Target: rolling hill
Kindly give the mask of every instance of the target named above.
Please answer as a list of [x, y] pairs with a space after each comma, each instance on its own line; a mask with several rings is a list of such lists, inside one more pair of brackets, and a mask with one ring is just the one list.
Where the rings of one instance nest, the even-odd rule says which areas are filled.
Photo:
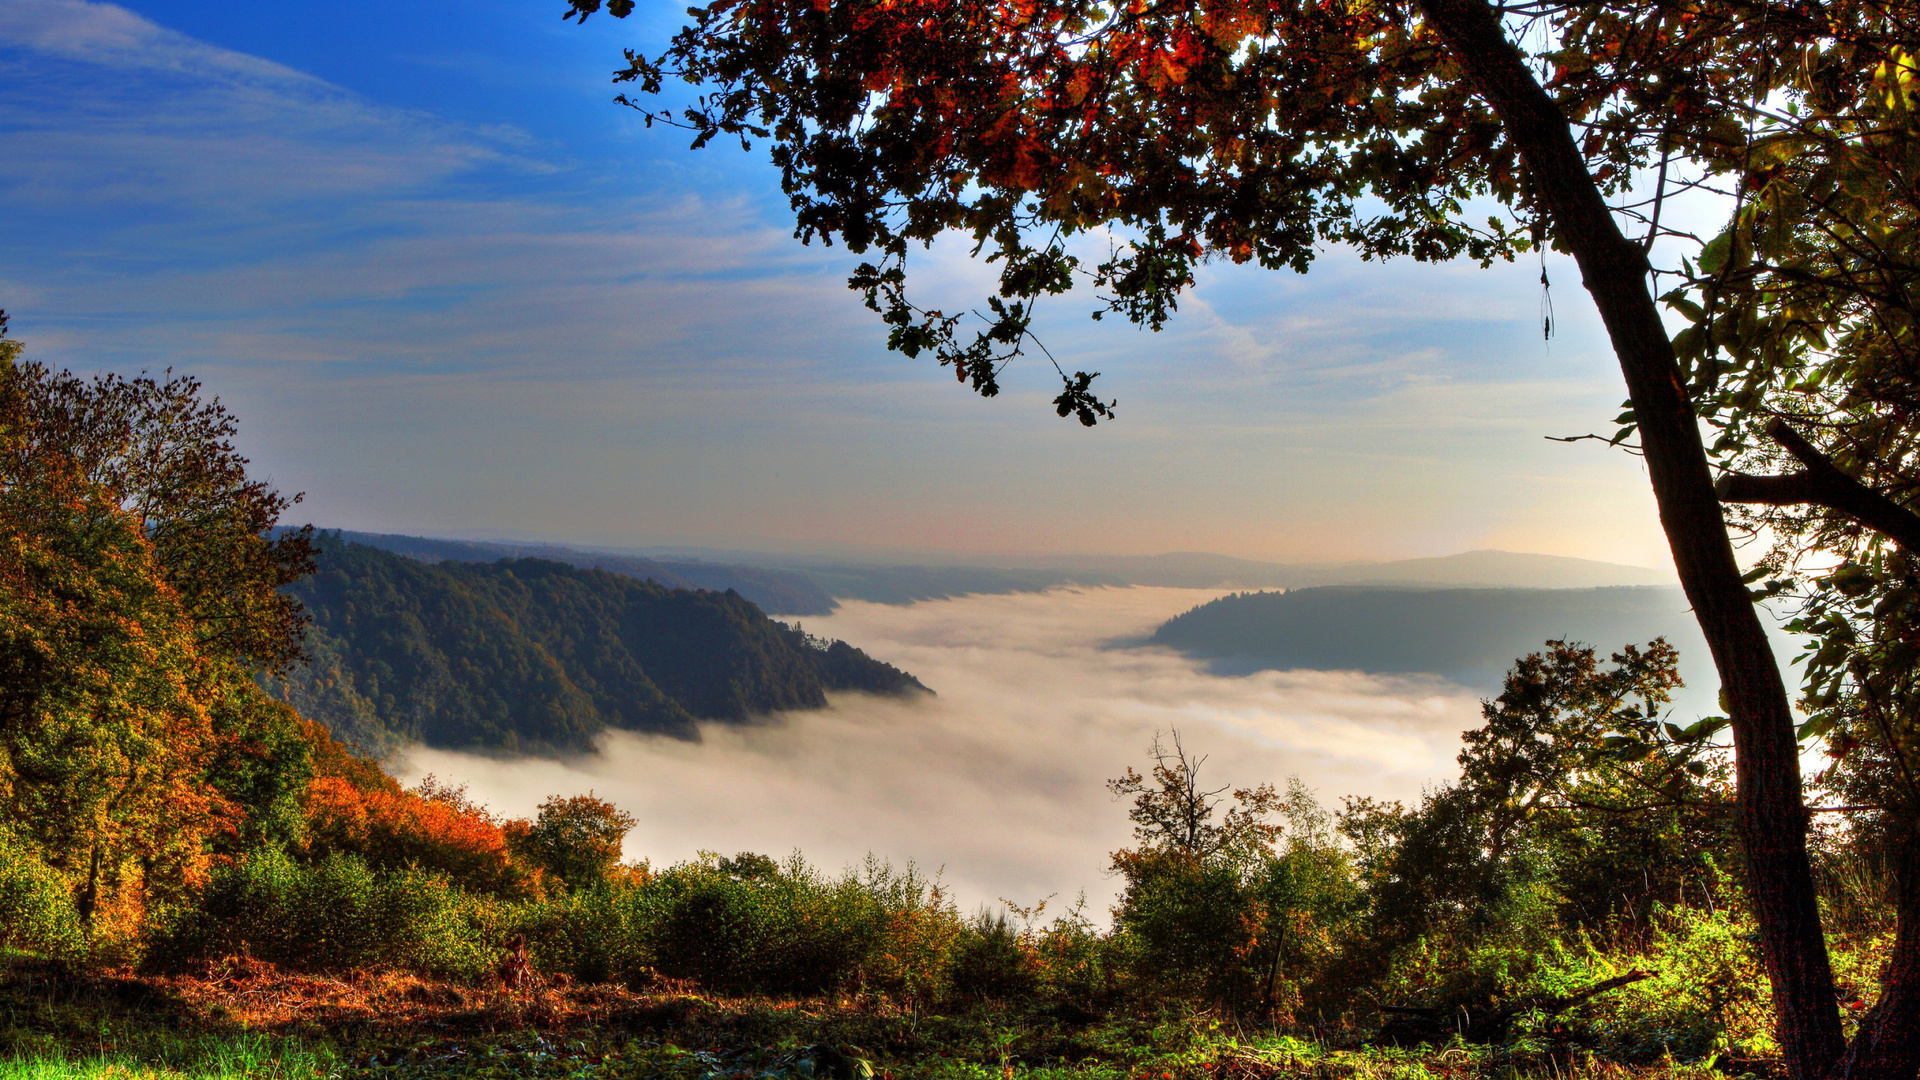
[[1480, 688], [1496, 688], [1516, 657], [1538, 650], [1549, 638], [1580, 641], [1607, 652], [1662, 636], [1678, 648], [1690, 683], [1709, 671], [1704, 643], [1678, 588], [1509, 589], [1330, 586], [1279, 592], [1244, 593], [1218, 598], [1163, 623], [1150, 640], [1211, 661], [1221, 670], [1289, 669], [1352, 670], [1383, 674], [1434, 673]]
[[769, 618], [737, 592], [671, 589], [656, 582], [539, 559], [510, 559], [489, 563], [425, 562], [326, 535], [321, 540], [318, 572], [290, 588], [314, 619], [307, 639], [311, 660], [269, 688], [345, 740], [375, 752], [412, 740], [439, 747], [557, 754], [588, 750], [603, 731], [619, 729], [695, 738], [699, 721], [744, 722], [773, 711], [823, 707], [829, 690], [908, 695], [926, 690], [915, 678], [842, 642], [817, 639]]

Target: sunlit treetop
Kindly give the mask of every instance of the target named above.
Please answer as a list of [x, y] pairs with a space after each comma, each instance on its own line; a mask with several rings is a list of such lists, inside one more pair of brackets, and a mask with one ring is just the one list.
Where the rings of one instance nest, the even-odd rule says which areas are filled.
[[[635, 83], [647, 96], [621, 99], [654, 120], [691, 129], [697, 147], [719, 135], [769, 143], [803, 239], [820, 238], [872, 256], [851, 280], [892, 327], [890, 345], [910, 354], [929, 349], [984, 395], [996, 393], [998, 368], [1027, 345], [1034, 300], [1090, 284], [1106, 311], [1159, 329], [1202, 260], [1216, 257], [1304, 271], [1326, 244], [1347, 245], [1367, 258], [1506, 259], [1555, 233], [1513, 142], [1431, 29], [1429, 3], [1010, 0], [721, 0], [700, 9], [659, 57], [630, 52], [617, 80]], [[1795, 86], [1809, 49], [1828, 67], [1856, 68], [1879, 54], [1887, 28], [1868, 10], [1816, 4], [1516, 4], [1498, 9], [1513, 42], [1575, 128], [1592, 177], [1629, 214], [1658, 229], [1653, 204], [1630, 195], [1636, 179], [1666, 163], [1671, 180], [1725, 170], [1747, 139], [1752, 103]], [[907, 255], [947, 230], [968, 234], [1001, 275], [977, 332], [960, 333], [965, 314], [916, 307], [904, 291]], [[1090, 424], [1103, 412], [1084, 375], [1068, 378], [1059, 409]], [[663, 102], [676, 78], [700, 87], [684, 107]], [[573, 17], [601, 11], [601, 0], [571, 0]], [[1110, 252], [1087, 259], [1083, 233]]]

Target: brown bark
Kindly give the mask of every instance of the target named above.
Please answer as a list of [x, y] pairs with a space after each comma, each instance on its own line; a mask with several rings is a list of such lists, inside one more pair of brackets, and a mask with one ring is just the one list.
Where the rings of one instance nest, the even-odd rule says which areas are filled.
[[1838, 1080], [1912, 1080], [1920, 1070], [1920, 849], [1910, 823], [1894, 847], [1899, 854], [1895, 885], [1897, 921], [1895, 944], [1882, 976], [1880, 1000], [1864, 1018], [1839, 1072]]
[[1920, 552], [1920, 517], [1841, 470], [1782, 419], [1776, 419], [1768, 425], [1767, 433], [1805, 467], [1805, 472], [1776, 476], [1724, 475], [1715, 487], [1722, 501], [1771, 505], [1816, 505], [1834, 511], [1895, 541], [1907, 552]]
[[1620, 232], [1573, 139], [1568, 120], [1531, 74], [1518, 50], [1509, 41], [1496, 10], [1482, 0], [1418, 0], [1419, 7], [1502, 122], [1504, 132], [1521, 154], [1551, 216], [1557, 240], [1573, 253], [1607, 330], [1627, 383], [1661, 519], [1682, 584], [1712, 653], [1726, 699], [1735, 746], [1740, 830], [1748, 862], [1749, 892], [1774, 993], [1777, 1030], [1790, 1073], [1797, 1080], [1817, 1080], [1839, 1061], [1845, 1047], [1809, 861], [1796, 739], [1786, 689], [1731, 548], [1691, 403], [1671, 344], [1647, 284], [1648, 265], [1644, 251]]

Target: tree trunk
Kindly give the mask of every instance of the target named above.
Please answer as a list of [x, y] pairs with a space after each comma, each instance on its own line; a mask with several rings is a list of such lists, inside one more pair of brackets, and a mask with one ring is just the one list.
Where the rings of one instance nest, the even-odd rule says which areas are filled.
[[1773, 989], [1778, 1037], [1794, 1080], [1817, 1080], [1838, 1063], [1845, 1048], [1806, 846], [1806, 821], [1793, 721], [1784, 683], [1733, 554], [1693, 411], [1674, 352], [1646, 281], [1649, 267], [1642, 249], [1622, 235], [1574, 142], [1569, 121], [1536, 81], [1506, 34], [1496, 10], [1481, 0], [1417, 0], [1422, 11], [1500, 119], [1540, 191], [1560, 242], [1572, 251], [1606, 327], [1627, 384], [1653, 489], [1681, 582], [1710, 648], [1724, 690], [1735, 746], [1740, 830], [1748, 863], [1748, 888]]
[[1910, 826], [1897, 849], [1899, 861], [1895, 885], [1897, 925], [1894, 947], [1883, 976], [1880, 998], [1861, 1024], [1840, 1072], [1840, 1080], [1912, 1080], [1920, 1070], [1920, 850]]
[[91, 927], [94, 913], [97, 906], [99, 881], [101, 870], [101, 848], [96, 844], [91, 851], [88, 878], [75, 904], [76, 912], [84, 926]]

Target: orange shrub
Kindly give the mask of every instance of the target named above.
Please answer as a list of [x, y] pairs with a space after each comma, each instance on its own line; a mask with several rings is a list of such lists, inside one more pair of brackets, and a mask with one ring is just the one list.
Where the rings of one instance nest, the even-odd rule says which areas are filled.
[[460, 791], [441, 788], [428, 781], [418, 791], [363, 789], [344, 777], [322, 777], [310, 783], [305, 804], [308, 823], [307, 855], [317, 857], [336, 852], [357, 854], [375, 868], [394, 869], [409, 866], [445, 873], [453, 883], [468, 890], [510, 897], [529, 895], [537, 884], [537, 874], [519, 865], [510, 853], [501, 827], [484, 809], [467, 802]]

